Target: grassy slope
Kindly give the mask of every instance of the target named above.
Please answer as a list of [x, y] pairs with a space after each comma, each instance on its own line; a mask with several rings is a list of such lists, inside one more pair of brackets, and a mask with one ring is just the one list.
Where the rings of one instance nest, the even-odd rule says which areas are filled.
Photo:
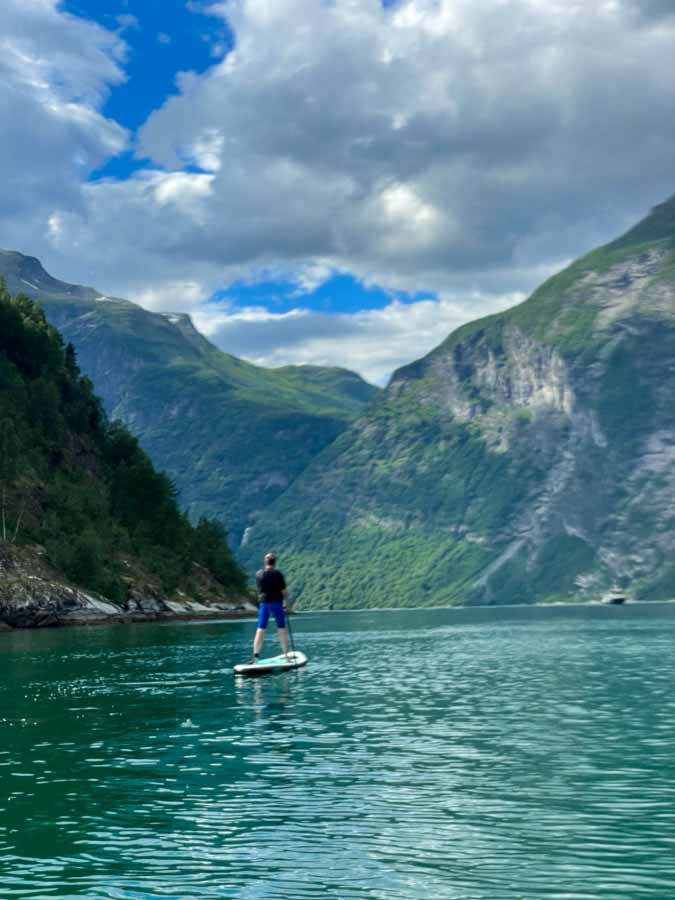
[[[671, 361], [675, 353], [671, 308], [665, 320], [650, 309], [649, 298], [609, 330], [595, 326], [605, 301], [585, 288], [588, 273], [603, 274], [654, 249], [667, 253], [646, 289], [672, 278], [675, 219], [675, 198], [618, 240], [584, 257], [543, 285], [526, 302], [512, 310], [462, 326], [428, 356], [399, 371], [372, 410], [320, 456], [270, 510], [273, 519], [254, 528], [249, 549], [251, 564], [267, 546], [276, 545], [304, 604], [311, 606], [393, 606], [470, 602], [526, 602], [567, 598], [576, 592], [575, 578], [580, 572], [603, 569], [594, 547], [614, 528], [630, 555], [643, 540], [649, 544], [655, 516], [640, 516], [626, 486], [643, 438], [673, 421]], [[449, 365], [462, 376], [465, 394], [489, 408], [490, 398], [481, 398], [471, 367], [476, 359], [491, 354], [503, 367], [512, 365], [503, 348], [505, 330], [515, 328], [558, 351], [577, 380], [578, 394], [593, 408], [608, 445], [574, 444], [566, 417], [510, 411], [510, 452], [492, 452], [486, 445], [479, 418], [463, 424], [447, 414], [436, 365]], [[532, 501], [559, 460], [561, 447], [576, 456], [573, 518], [593, 536], [593, 542], [563, 530], [561, 523], [542, 539], [535, 565], [517, 541], [517, 517]], [[639, 583], [642, 596], [655, 598], [675, 584], [673, 565], [665, 559]], [[489, 567], [508, 546], [514, 554], [491, 575]]]
[[[153, 459], [177, 481], [182, 502], [194, 519], [204, 514], [222, 519], [238, 543], [244, 528], [278, 496], [320, 450], [330, 443], [365, 406], [375, 390], [347, 371], [298, 367], [275, 370], [264, 370], [216, 350], [193, 332], [187, 340], [184, 333], [191, 327], [182, 322], [180, 329], [164, 318], [135, 309], [119, 311], [107, 306], [97, 313], [99, 334], [87, 334], [88, 323], [77, 320], [63, 331], [80, 349], [83, 366], [97, 384], [111, 383], [107, 407], [129, 424]], [[121, 385], [114, 382], [117, 354], [127, 361], [128, 370]], [[141, 360], [140, 369], [130, 371]], [[47, 304], [48, 315], [55, 311]]]
[[[523, 482], [517, 461], [504, 454], [491, 454], [475, 429], [439, 418], [438, 411], [422, 403], [408, 403], [408, 397], [382, 400], [372, 412], [325, 450], [272, 508], [274, 519], [253, 528], [247, 561], [251, 566], [267, 546], [276, 546], [283, 555], [283, 562], [305, 606], [407, 606], [461, 603], [470, 599], [470, 585], [494, 557], [494, 548], [482, 542], [500, 528], [502, 511], [522, 500]], [[529, 472], [529, 485], [538, 473]], [[480, 502], [487, 494], [490, 503]]]

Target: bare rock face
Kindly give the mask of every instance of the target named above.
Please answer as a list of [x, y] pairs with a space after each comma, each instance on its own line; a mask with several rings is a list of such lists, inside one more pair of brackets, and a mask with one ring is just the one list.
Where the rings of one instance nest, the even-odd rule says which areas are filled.
[[15, 628], [50, 627], [67, 625], [108, 624], [169, 619], [251, 616], [256, 610], [251, 597], [223, 598], [222, 591], [207, 571], [197, 566], [194, 596], [179, 594], [173, 597], [166, 597], [156, 580], [137, 577], [129, 579], [127, 599], [120, 606], [95, 593], [84, 591], [69, 583], [48, 564], [44, 548], [37, 546], [16, 546], [0, 542], [0, 631]]
[[0, 543], [0, 621], [13, 628], [53, 626], [70, 623], [93, 623], [120, 620], [121, 610], [116, 605], [98, 595], [84, 591], [66, 583], [47, 563], [44, 549], [38, 546], [20, 547]]

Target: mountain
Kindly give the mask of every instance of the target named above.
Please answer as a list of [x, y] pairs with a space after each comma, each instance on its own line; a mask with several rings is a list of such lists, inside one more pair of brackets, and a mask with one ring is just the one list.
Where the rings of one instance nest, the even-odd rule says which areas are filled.
[[338, 607], [521, 603], [592, 599], [616, 585], [642, 600], [675, 597], [675, 196], [619, 239], [587, 255], [542, 285], [527, 301], [511, 310], [462, 326], [427, 356], [397, 371], [372, 407], [317, 457], [252, 530], [247, 551], [254, 560], [266, 546], [275, 546], [304, 606]]
[[132, 430], [155, 464], [176, 482], [181, 503], [195, 522], [202, 514], [224, 522], [235, 545], [239, 544], [246, 528], [263, 516], [268, 506], [295, 480], [312, 458], [335, 439], [365, 409], [379, 390], [345, 369], [311, 366], [291, 366], [275, 369], [260, 368], [217, 349], [195, 329], [188, 315], [152, 313], [126, 300], [104, 296], [92, 288], [62, 283], [47, 274], [38, 260], [12, 251], [0, 251], [0, 270], [10, 290], [40, 300], [48, 318], [75, 347], [82, 370], [91, 378], [110, 418], [119, 418]]
[[41, 308], [24, 296], [12, 298], [0, 283], [0, 622], [11, 625], [58, 624], [68, 618], [122, 619], [128, 613], [184, 613], [194, 597], [200, 601], [198, 612], [215, 605], [219, 611], [246, 606], [246, 577], [229, 552], [223, 527], [204, 519], [194, 528], [178, 507], [170, 480], [156, 471], [134, 437], [117, 423], [109, 424], [89, 380], [81, 375], [72, 346], [65, 347], [59, 333], [47, 323]]

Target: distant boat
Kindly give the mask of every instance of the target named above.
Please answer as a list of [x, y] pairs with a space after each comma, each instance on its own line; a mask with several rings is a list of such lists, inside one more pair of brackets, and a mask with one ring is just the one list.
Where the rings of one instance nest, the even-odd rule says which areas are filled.
[[624, 596], [610, 596], [606, 602], [613, 605], [619, 605], [624, 604], [627, 598]]
[[625, 593], [622, 592], [618, 589], [613, 589], [603, 598], [603, 602], [607, 604], [614, 605], [621, 605], [625, 603], [628, 598]]

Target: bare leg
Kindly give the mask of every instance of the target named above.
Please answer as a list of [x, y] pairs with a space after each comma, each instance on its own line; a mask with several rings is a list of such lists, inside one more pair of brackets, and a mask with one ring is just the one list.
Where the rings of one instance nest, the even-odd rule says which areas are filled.
[[278, 633], [281, 645], [282, 651], [284, 655], [288, 656], [288, 634], [286, 628], [279, 628]]
[[254, 640], [253, 651], [254, 656], [258, 655], [262, 646], [265, 633], [265, 629], [258, 628], [256, 631]]

